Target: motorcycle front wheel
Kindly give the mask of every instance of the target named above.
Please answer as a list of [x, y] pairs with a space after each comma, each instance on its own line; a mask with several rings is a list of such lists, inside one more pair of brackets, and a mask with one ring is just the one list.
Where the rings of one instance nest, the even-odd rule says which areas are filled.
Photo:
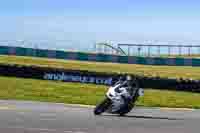
[[111, 104], [111, 100], [109, 98], [105, 98], [102, 102], [95, 107], [94, 112], [95, 115], [99, 115], [106, 111], [109, 107]]

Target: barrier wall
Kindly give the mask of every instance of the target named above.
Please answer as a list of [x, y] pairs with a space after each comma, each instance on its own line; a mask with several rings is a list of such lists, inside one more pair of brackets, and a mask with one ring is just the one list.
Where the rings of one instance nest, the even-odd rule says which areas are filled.
[[[89, 83], [92, 84], [113, 85], [119, 78], [120, 77], [125, 77], [125, 75], [121, 75], [114, 73], [93, 72], [88, 71], [70, 70], [69, 70], [58, 68], [41, 67], [37, 66], [31, 66], [7, 64], [0, 64], [0, 75], [5, 76], [9, 76], [27, 78], [35, 79], [50, 80], [56, 81], [71, 82]], [[159, 89], [159, 90], [163, 89], [181, 91], [200, 92], [200, 80], [193, 80], [173, 79], [168, 78], [152, 77], [147, 77], [140, 75], [131, 75], [136, 78], [138, 82], [140, 87], [148, 89], [149, 88]]]
[[101, 54], [84, 53], [78, 52], [69, 52], [54, 50], [33, 49], [31, 48], [14, 47], [4, 46], [0, 46], [0, 54], [3, 55], [8, 55], [27, 56], [42, 57], [51, 58], [64, 59], [75, 60], [88, 61], [107, 62], [125, 63], [128, 64], [135, 64], [154, 65], [160, 65], [179, 66], [200, 66], [200, 59], [186, 58], [166, 58], [150, 57], [146, 57], [126, 56], [109, 55]]

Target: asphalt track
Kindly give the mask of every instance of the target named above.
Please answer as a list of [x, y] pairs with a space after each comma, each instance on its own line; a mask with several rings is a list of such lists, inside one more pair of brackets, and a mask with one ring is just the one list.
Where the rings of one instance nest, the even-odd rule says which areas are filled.
[[69, 105], [59, 104], [46, 103], [32, 102], [28, 102], [4, 101], [0, 101], [0, 133], [200, 133], [200, 110], [178, 110], [151, 108], [137, 108], [130, 113], [126, 116], [122, 117], [114, 115], [106, 114], [101, 115], [103, 116], [94, 116], [92, 107], [82, 107]]

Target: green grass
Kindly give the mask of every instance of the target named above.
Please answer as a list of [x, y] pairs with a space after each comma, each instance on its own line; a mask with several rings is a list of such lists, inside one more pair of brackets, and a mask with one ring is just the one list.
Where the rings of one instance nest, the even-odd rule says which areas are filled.
[[[94, 105], [101, 101], [104, 97], [107, 88], [106, 86], [98, 85], [98, 86], [90, 84], [71, 83], [67, 83], [51, 81], [28, 79], [9, 77], [4, 77], [0, 76], [0, 85], [1, 83], [0, 92], [0, 99], [25, 100], [35, 101], [52, 102], [78, 104]], [[149, 89], [145, 91], [145, 95], [138, 100], [137, 104], [138, 106], [155, 107], [173, 107], [196, 108], [200, 108], [200, 94], [190, 93], [186, 92], [164, 91]]]
[[200, 67], [195, 67], [175, 66], [157, 66], [145, 65], [125, 64], [110, 63], [94, 62], [79, 61], [63, 60], [54, 59], [40, 58], [26, 57], [6, 56], [0, 56], [0, 63], [18, 64], [27, 65], [33, 65], [49, 67], [64, 68], [68, 69], [81, 70], [86, 70], [98, 72], [117, 73], [119, 72], [124, 73], [141, 74], [147, 76], [157, 76], [174, 78], [178, 78], [182, 77], [183, 78], [187, 78], [200, 79]]

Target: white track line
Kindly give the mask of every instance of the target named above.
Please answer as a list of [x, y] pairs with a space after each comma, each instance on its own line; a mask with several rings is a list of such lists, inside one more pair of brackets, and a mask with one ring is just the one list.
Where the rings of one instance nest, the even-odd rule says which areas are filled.
[[66, 133], [86, 133], [88, 132], [77, 131], [63, 130], [65, 131], [61, 130], [52, 129], [44, 128], [28, 128], [21, 126], [18, 126], [14, 127], [7, 127], [10, 129], [19, 129], [33, 131], [48, 132], [59, 133], [63, 133], [61, 132]]

